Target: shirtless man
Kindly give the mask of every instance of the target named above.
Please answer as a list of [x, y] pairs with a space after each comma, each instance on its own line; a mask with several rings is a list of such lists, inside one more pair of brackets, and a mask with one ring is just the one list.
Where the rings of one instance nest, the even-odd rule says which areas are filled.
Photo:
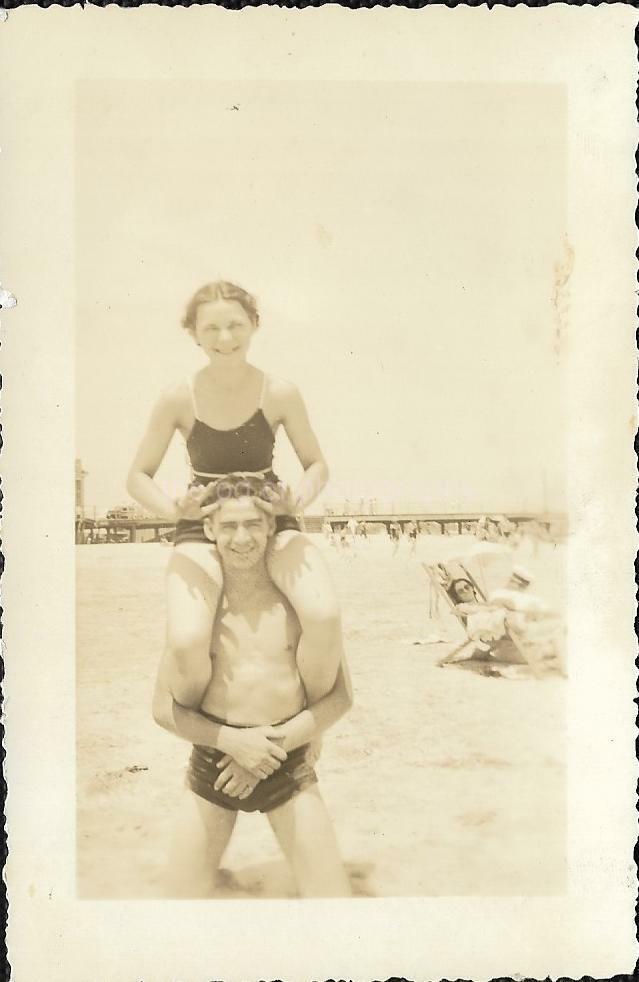
[[154, 694], [153, 712], [156, 723], [194, 745], [169, 861], [169, 894], [173, 897], [207, 897], [213, 894], [215, 875], [234, 828], [238, 810], [265, 812], [281, 847], [292, 868], [301, 897], [348, 896], [350, 892], [329, 815], [319, 792], [316, 775], [308, 758], [309, 746], [352, 705], [347, 665], [342, 664], [333, 690], [312, 707], [305, 707], [305, 694], [295, 660], [301, 627], [292, 608], [270, 580], [264, 555], [275, 524], [257, 497], [226, 498], [205, 522], [206, 534], [216, 542], [224, 572], [224, 592], [211, 635], [212, 673], [197, 711], [176, 703], [170, 690], [175, 668], [166, 654], [161, 664]]

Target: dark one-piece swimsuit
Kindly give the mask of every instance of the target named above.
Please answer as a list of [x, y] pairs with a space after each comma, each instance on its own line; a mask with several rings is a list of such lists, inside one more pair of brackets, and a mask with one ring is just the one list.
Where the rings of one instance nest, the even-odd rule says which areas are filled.
[[[265, 374], [259, 406], [248, 420], [235, 429], [227, 430], [216, 429], [203, 422], [198, 416], [192, 380], [189, 378], [195, 421], [186, 443], [187, 450], [193, 474], [191, 487], [205, 485], [218, 478], [233, 474], [261, 477], [276, 484], [278, 480], [272, 468], [275, 439], [273, 431], [265, 416], [262, 408], [266, 383]], [[191, 541], [208, 542], [202, 521], [180, 520], [177, 525], [173, 544]], [[276, 518], [276, 532], [287, 530], [301, 530], [298, 522], [293, 516], [281, 515]]]

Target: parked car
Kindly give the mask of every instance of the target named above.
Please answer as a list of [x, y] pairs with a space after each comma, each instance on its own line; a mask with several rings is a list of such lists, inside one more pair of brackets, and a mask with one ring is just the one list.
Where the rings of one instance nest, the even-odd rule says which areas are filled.
[[106, 517], [111, 520], [130, 520], [141, 517], [140, 516], [135, 506], [122, 506], [108, 511]]

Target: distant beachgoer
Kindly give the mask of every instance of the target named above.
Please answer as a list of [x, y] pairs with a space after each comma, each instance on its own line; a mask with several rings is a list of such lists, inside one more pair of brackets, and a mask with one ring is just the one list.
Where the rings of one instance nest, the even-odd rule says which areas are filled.
[[538, 596], [529, 591], [532, 581], [532, 575], [521, 566], [515, 566], [512, 571], [510, 579], [504, 588], [493, 590], [488, 598], [490, 603], [500, 606], [508, 611], [507, 621], [516, 630], [525, 629], [526, 622], [552, 616], [552, 612], [548, 605]]
[[504, 614], [501, 608], [487, 605], [479, 595], [474, 584], [466, 577], [457, 577], [451, 580], [444, 578], [447, 571], [441, 563], [438, 569], [438, 578], [446, 590], [454, 606], [452, 611], [464, 627], [467, 635], [467, 640], [444, 657], [438, 664], [444, 666], [470, 660], [476, 657], [488, 658], [494, 643], [505, 635], [505, 623]]
[[[565, 674], [563, 649], [565, 631], [561, 617], [550, 609], [544, 601], [530, 592], [532, 577], [522, 566], [514, 566], [505, 586], [491, 592], [485, 602], [479, 598], [473, 584], [466, 578], [457, 578], [445, 586], [454, 604], [454, 611], [466, 629], [468, 640], [445, 657], [439, 664], [446, 665], [478, 657], [496, 659], [498, 663], [504, 658], [504, 649], [500, 646], [505, 644], [507, 656], [519, 665], [517, 672], [531, 670], [536, 676], [548, 672]], [[504, 674], [501, 668], [497, 674]]]
[[[255, 298], [241, 288], [224, 280], [205, 285], [190, 299], [182, 325], [209, 361], [206, 367], [165, 393], [158, 402], [130, 470], [127, 486], [129, 493], [152, 513], [176, 522], [173, 555], [169, 563], [167, 582], [167, 642], [174, 667], [174, 693], [184, 705], [192, 705], [193, 695], [210, 676], [209, 642], [224, 580], [217, 550], [204, 534], [203, 521], [215, 506], [201, 505], [211, 484], [230, 475], [268, 480], [278, 530], [269, 547], [268, 564], [273, 583], [284, 593], [300, 619], [302, 634], [297, 650], [300, 672], [310, 700], [315, 701], [332, 688], [343, 652], [339, 610], [328, 569], [320, 549], [301, 533], [297, 516], [314, 499], [327, 481], [328, 469], [297, 387], [263, 372], [246, 361], [250, 343], [260, 324]], [[155, 481], [155, 476], [176, 431], [185, 439], [194, 477], [187, 493], [173, 502]], [[282, 425], [305, 471], [296, 493], [283, 488], [272, 469], [275, 433]]]
[[416, 524], [411, 519], [404, 527], [404, 532], [408, 537], [410, 549], [408, 554], [414, 555], [416, 551], [418, 532]]
[[531, 592], [532, 576], [522, 566], [514, 566], [508, 582], [504, 588], [493, 590], [489, 596], [490, 604], [499, 607], [504, 613], [506, 626], [530, 662], [536, 665], [537, 672], [551, 671], [565, 676], [565, 626], [564, 619], [558, 611], [552, 609], [541, 597]]
[[193, 744], [184, 793], [171, 849], [167, 893], [172, 897], [194, 898], [211, 896], [215, 875], [240, 811], [264, 811], [292, 869], [300, 895], [307, 897], [349, 896], [350, 891], [329, 814], [319, 792], [317, 778], [309, 754], [310, 744], [349, 709], [352, 700], [347, 666], [343, 659], [332, 690], [314, 705], [309, 702], [295, 659], [302, 630], [293, 608], [271, 580], [266, 562], [267, 547], [276, 530], [275, 521], [257, 496], [225, 499], [204, 523], [206, 533], [216, 544], [224, 572], [224, 587], [210, 642], [212, 671], [203, 684], [199, 672], [192, 682], [200, 688], [197, 711], [183, 706], [174, 697], [171, 652], [166, 650], [160, 667], [153, 702], [154, 719], [162, 727]]
[[469, 579], [461, 577], [451, 581], [448, 587], [448, 592], [454, 604], [479, 603], [479, 598], [475, 588]]
[[390, 537], [392, 545], [392, 554], [396, 555], [403, 535], [402, 526], [397, 522], [392, 522], [390, 526]]

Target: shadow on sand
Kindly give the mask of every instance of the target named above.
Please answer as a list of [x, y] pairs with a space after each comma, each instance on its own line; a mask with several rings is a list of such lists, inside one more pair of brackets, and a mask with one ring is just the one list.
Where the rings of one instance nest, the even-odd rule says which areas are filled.
[[[219, 869], [217, 879], [215, 897], [220, 899], [275, 898], [295, 899], [297, 895], [292, 875], [288, 866], [284, 860], [273, 860], [268, 862], [253, 864], [238, 870]], [[374, 868], [373, 863], [346, 863], [346, 870], [354, 897], [371, 897], [376, 895], [370, 885], [369, 880]]]

